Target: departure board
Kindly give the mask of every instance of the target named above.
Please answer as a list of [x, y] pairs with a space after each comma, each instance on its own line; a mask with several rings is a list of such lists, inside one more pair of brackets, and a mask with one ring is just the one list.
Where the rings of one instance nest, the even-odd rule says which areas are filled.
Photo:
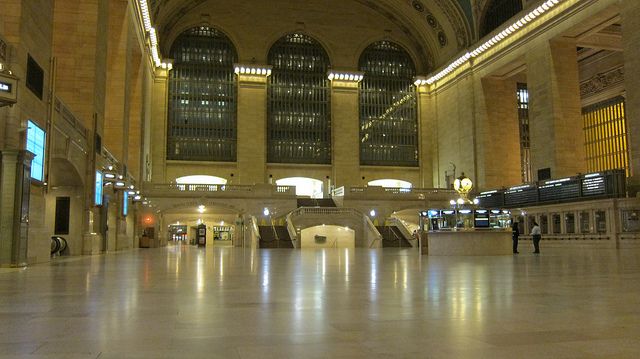
[[606, 185], [605, 176], [599, 173], [593, 174], [585, 175], [582, 181], [582, 196], [595, 196], [602, 195], [606, 194]]
[[543, 202], [565, 200], [580, 197], [580, 183], [578, 179], [572, 178], [564, 178], [566, 179], [551, 180], [540, 183], [539, 188], [539, 201]]
[[484, 192], [476, 197], [479, 201], [479, 206], [486, 208], [493, 207], [503, 207], [503, 191], [492, 191], [490, 192]]
[[538, 200], [538, 192], [536, 187], [532, 185], [524, 185], [511, 188], [505, 192], [505, 206], [509, 207], [527, 204], [534, 203]]

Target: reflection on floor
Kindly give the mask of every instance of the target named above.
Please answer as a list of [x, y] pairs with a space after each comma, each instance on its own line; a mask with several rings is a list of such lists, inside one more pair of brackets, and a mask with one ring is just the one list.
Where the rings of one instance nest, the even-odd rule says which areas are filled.
[[640, 350], [640, 251], [546, 249], [541, 256], [526, 254], [498, 257], [425, 257], [410, 249], [303, 250], [279, 249], [247, 250], [217, 247], [199, 248], [178, 244], [167, 248], [147, 249], [60, 261], [23, 270], [0, 272], [0, 358], [391, 358], [639, 358]]

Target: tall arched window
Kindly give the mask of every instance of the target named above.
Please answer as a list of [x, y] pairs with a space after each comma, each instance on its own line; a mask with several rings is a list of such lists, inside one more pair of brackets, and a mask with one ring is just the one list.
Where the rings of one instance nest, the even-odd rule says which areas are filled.
[[398, 45], [387, 41], [380, 41], [369, 46], [360, 57], [359, 69], [364, 72], [364, 78], [360, 85], [360, 164], [365, 165], [418, 166], [418, 143], [417, 104], [415, 88], [413, 81], [415, 74], [415, 66], [408, 53]]
[[169, 100], [167, 144], [167, 158], [171, 160], [236, 161], [236, 126], [237, 88], [233, 65], [237, 60], [237, 52], [228, 37], [218, 30], [208, 27], [196, 27], [181, 34], [175, 41], [171, 49], [171, 56], [174, 62], [169, 81]]
[[286, 36], [277, 41], [269, 51], [268, 60], [273, 69], [269, 78], [268, 95], [268, 162], [276, 163], [331, 164], [331, 137], [329, 91], [327, 72], [330, 65], [327, 53], [317, 41], [306, 35], [295, 33]]
[[488, 5], [484, 14], [480, 30], [481, 38], [494, 30], [504, 23], [523, 9], [522, 4], [522, 0], [492, 0], [490, 4]]

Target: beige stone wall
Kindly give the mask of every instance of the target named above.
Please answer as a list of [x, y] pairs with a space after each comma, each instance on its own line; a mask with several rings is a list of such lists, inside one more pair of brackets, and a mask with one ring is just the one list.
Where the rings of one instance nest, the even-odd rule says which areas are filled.
[[[3, 129], [3, 137], [0, 141], [0, 150], [25, 149], [27, 119], [31, 120], [47, 131], [48, 107], [47, 102], [51, 77], [50, 66], [53, 25], [53, 0], [17, 1], [9, 0], [2, 3], [0, 13], [0, 32], [10, 45], [10, 59], [8, 67], [20, 80], [18, 84], [18, 103], [12, 107], [0, 109], [0, 125]], [[29, 236], [31, 240], [27, 239], [27, 261], [32, 263], [48, 260], [49, 242], [45, 239], [47, 234], [44, 213], [45, 204], [44, 189], [41, 184], [34, 183], [30, 189], [32, 206], [29, 212]], [[2, 179], [0, 217], [3, 225], [2, 242], [3, 254], [12, 235], [6, 225], [14, 222], [12, 197], [8, 193], [14, 191], [13, 182], [16, 176], [12, 173], [2, 173]], [[38, 63], [44, 73], [42, 98], [38, 98], [34, 93], [25, 86], [27, 60], [29, 55]]]
[[632, 175], [630, 182], [632, 193], [640, 191], [640, 55], [640, 50], [638, 46], [640, 42], [640, 19], [637, 15], [640, 11], [640, 2], [633, 0], [622, 0], [622, 24], [624, 51], [625, 69], [626, 107], [628, 140], [630, 144], [630, 156]]

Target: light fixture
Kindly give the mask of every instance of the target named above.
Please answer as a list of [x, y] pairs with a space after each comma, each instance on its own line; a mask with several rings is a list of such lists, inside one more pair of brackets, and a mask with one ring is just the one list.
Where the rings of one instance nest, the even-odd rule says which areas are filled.
[[263, 210], [264, 217], [265, 216], [269, 216], [270, 212], [268, 208], [265, 207]]
[[120, 181], [116, 181], [115, 183], [115, 187], [118, 188], [124, 188], [126, 184], [124, 183], [126, 182]]
[[355, 83], [362, 81], [364, 76], [364, 72], [352, 71], [343, 71], [329, 70], [327, 73], [328, 78], [330, 81], [334, 81], [357, 82]]
[[452, 201], [451, 199], [449, 203], [451, 204], [449, 205], [455, 205], [456, 203], [456, 201], [452, 199]]
[[369, 213], [371, 217], [375, 217], [376, 216], [376, 212], [373, 208]]
[[267, 77], [271, 75], [272, 71], [272, 66], [244, 65], [246, 64], [234, 64], [234, 72], [238, 75], [261, 76]]
[[417, 76], [415, 77], [414, 78], [414, 85], [418, 87], [421, 86], [428, 84], [428, 80], [427, 77], [421, 76]]
[[200, 213], [204, 213], [205, 211], [205, 206], [203, 205], [199, 205], [198, 208], [198, 212]]

